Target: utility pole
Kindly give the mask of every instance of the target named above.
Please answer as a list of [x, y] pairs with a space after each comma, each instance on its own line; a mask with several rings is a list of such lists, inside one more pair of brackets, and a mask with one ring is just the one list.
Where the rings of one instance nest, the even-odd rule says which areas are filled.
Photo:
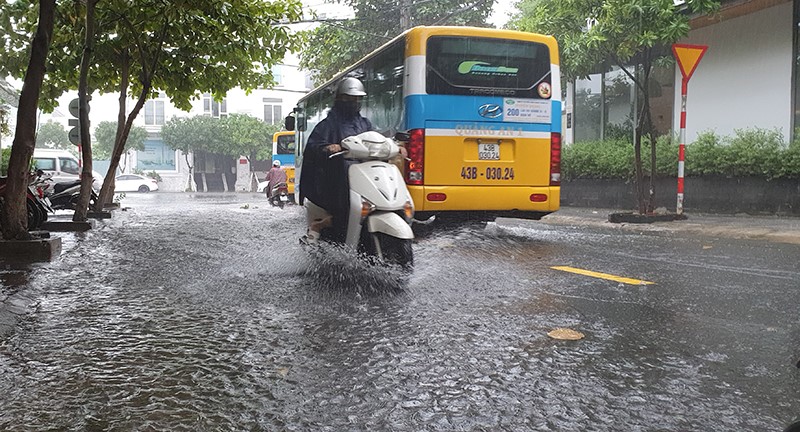
[[412, 25], [411, 20], [411, 9], [410, 11], [411, 4], [411, 0], [401, 0], [400, 5], [400, 22], [401, 30], [405, 30], [411, 28]]

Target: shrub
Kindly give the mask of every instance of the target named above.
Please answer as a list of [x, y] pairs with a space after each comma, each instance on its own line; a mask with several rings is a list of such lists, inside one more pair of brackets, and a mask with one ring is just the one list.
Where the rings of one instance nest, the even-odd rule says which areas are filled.
[[[656, 177], [677, 176], [678, 152], [678, 140], [669, 135], [664, 135], [656, 139]], [[649, 176], [651, 167], [650, 160], [650, 145], [649, 140], [643, 143], [642, 150], [642, 167], [645, 176]]]
[[0, 152], [0, 175], [5, 176], [7, 175], [8, 166], [11, 152], [11, 147], [5, 148]]
[[[781, 131], [756, 128], [735, 130], [735, 136], [722, 138], [712, 131], [701, 132], [693, 143], [686, 145], [685, 176], [707, 176], [716, 175], [742, 177], [755, 176], [771, 179], [783, 178], [800, 179], [800, 137], [787, 146]], [[575, 143], [564, 147], [562, 154], [562, 174], [565, 179], [584, 178], [613, 178], [630, 179], [634, 177], [633, 160], [633, 145], [623, 140], [607, 140]], [[677, 177], [678, 140], [670, 136], [663, 136], [656, 139], [656, 176]], [[650, 142], [644, 141], [642, 147], [642, 163], [645, 176], [649, 176], [650, 164]]]
[[[591, 141], [580, 142], [565, 146], [562, 152], [562, 174], [565, 179], [586, 178], [615, 178], [632, 179], [634, 175], [634, 147], [627, 139], [615, 139], [613, 140]], [[656, 176], [663, 176], [675, 175], [677, 168], [677, 145], [670, 136], [663, 136], [656, 139]], [[642, 156], [643, 168], [645, 176], [649, 176], [650, 166], [650, 144], [647, 140], [642, 146]]]
[[721, 138], [711, 131], [706, 131], [699, 134], [696, 141], [686, 146], [686, 150], [685, 175], [692, 175], [696, 176], [709, 175], [718, 175], [722, 174], [723, 159], [725, 150], [723, 146]]
[[777, 130], [768, 130], [757, 128], [751, 129], [736, 129], [735, 134], [727, 148], [726, 167], [726, 172], [730, 175], [737, 177], [744, 176], [762, 176], [770, 179], [776, 177], [781, 170], [781, 153], [785, 148], [783, 135]]
[[154, 170], [153, 171], [146, 173], [146, 176], [151, 178], [155, 180], [160, 183], [162, 180], [161, 176]]
[[793, 141], [783, 153], [781, 156], [781, 162], [780, 171], [777, 176], [780, 178], [800, 178], [800, 136], [795, 135], [799, 137]]
[[633, 170], [633, 154], [632, 147], [626, 140], [606, 140], [602, 141], [588, 141], [575, 143], [564, 147], [562, 151], [562, 173], [566, 179], [585, 178], [628, 178], [632, 176]]
[[142, 170], [138, 168], [133, 168], [132, 171], [133, 173], [145, 176], [153, 179], [157, 181], [157, 182], [161, 182], [162, 180], [161, 176], [154, 170], [151, 171], [146, 173]]

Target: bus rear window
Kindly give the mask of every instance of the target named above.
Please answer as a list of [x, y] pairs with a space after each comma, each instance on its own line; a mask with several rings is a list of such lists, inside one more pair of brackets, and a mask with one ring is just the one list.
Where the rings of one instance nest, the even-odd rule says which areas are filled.
[[426, 90], [428, 94], [479, 95], [493, 95], [526, 98], [542, 98], [537, 90], [539, 84], [545, 82], [550, 84], [550, 72], [551, 68], [549, 52], [547, 45], [534, 42], [500, 39], [456, 36], [433, 36], [428, 39], [427, 48]]
[[277, 143], [276, 154], [294, 154], [295, 147], [294, 144], [295, 140], [293, 135], [279, 135], [277, 138]]

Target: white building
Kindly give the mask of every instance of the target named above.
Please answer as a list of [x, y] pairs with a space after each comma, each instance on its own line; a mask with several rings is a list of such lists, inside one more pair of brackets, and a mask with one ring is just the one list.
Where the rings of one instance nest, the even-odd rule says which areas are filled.
[[[713, 131], [719, 136], [733, 135], [735, 129], [754, 128], [779, 129], [787, 140], [794, 138], [794, 128], [800, 125], [800, 92], [797, 57], [800, 53], [797, 40], [800, 35], [800, 0], [723, 0], [720, 11], [712, 16], [697, 17], [690, 21], [691, 31], [680, 43], [709, 46], [688, 84], [686, 142], [692, 143], [700, 132]], [[630, 80], [619, 70], [613, 69], [603, 74], [591, 75], [588, 80], [579, 80], [567, 85], [563, 131], [565, 142], [594, 140], [632, 132], [637, 95]], [[676, 66], [655, 70], [651, 87], [653, 119], [659, 134], [680, 131], [681, 72]]]

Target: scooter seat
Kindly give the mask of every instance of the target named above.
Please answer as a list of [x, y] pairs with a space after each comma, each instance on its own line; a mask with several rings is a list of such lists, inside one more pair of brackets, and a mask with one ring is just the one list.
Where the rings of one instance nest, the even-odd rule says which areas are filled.
[[54, 193], [60, 193], [67, 189], [80, 185], [81, 181], [79, 180], [75, 180], [75, 181], [56, 183], [54, 186]]

